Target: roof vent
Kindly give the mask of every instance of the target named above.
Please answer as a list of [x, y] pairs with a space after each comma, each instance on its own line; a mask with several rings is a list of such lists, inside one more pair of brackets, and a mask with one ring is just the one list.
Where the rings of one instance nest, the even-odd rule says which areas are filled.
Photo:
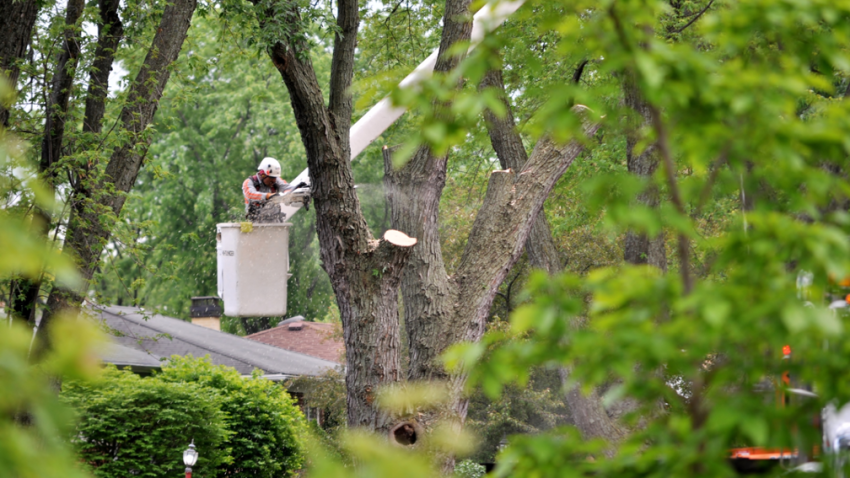
[[291, 317], [293, 318], [286, 319], [278, 323], [277, 327], [282, 327], [286, 325], [290, 324], [294, 322], [300, 322], [305, 320], [304, 316], [298, 315], [296, 316]]
[[293, 331], [298, 331], [302, 330], [303, 326], [303, 322], [299, 321], [299, 322], [288, 323], [288, 330]]

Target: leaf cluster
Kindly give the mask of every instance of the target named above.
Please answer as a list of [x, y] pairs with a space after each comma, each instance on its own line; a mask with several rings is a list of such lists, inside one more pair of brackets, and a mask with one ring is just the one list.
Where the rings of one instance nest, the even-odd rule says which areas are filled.
[[163, 368], [162, 373], [144, 379], [130, 372], [109, 368], [101, 381], [92, 385], [73, 383], [63, 389], [62, 398], [79, 410], [80, 421], [76, 443], [81, 457], [90, 465], [97, 476], [124, 476], [128, 473], [155, 476], [181, 473], [181, 453], [190, 440], [194, 440], [199, 452], [199, 462], [193, 469], [199, 476], [231, 476], [243, 474], [266, 477], [291, 476], [302, 467], [305, 426], [301, 413], [283, 387], [257, 376], [245, 378], [232, 368], [211, 365], [210, 359], [174, 356]]

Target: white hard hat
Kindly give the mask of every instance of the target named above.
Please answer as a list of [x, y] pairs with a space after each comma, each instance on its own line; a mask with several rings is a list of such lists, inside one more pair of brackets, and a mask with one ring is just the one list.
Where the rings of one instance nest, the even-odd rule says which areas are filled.
[[281, 167], [279, 162], [275, 159], [271, 157], [265, 157], [261, 162], [258, 167], [258, 171], [263, 171], [266, 175], [277, 178], [281, 176]]

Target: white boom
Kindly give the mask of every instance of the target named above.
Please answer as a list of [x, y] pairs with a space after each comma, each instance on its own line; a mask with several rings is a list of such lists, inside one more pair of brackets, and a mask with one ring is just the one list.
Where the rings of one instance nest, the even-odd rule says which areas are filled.
[[[406, 107], [394, 107], [387, 96], [373, 107], [351, 127], [350, 134], [351, 159], [355, 158], [391, 125], [406, 112]], [[471, 35], [470, 51], [481, 42], [485, 34], [495, 29], [500, 25], [523, 4], [525, 0], [504, 0], [483, 6], [474, 16], [473, 29]], [[437, 60], [438, 48], [422, 62], [416, 69], [399, 83], [399, 87], [411, 87], [432, 75]], [[295, 202], [289, 205], [283, 205], [282, 209], [288, 220], [301, 209], [303, 203]], [[305, 169], [290, 183], [295, 184], [302, 182], [310, 183], [309, 170]]]

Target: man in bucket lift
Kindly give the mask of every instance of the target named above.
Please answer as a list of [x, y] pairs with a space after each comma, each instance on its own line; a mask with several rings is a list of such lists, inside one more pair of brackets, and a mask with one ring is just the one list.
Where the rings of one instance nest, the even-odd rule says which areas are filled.
[[265, 157], [258, 166], [258, 173], [246, 179], [242, 186], [246, 209], [246, 218], [253, 222], [283, 222], [283, 218], [278, 204], [271, 203], [270, 200], [276, 196], [306, 186], [306, 182], [295, 186], [290, 185], [280, 178], [281, 172], [281, 165], [275, 158]]

